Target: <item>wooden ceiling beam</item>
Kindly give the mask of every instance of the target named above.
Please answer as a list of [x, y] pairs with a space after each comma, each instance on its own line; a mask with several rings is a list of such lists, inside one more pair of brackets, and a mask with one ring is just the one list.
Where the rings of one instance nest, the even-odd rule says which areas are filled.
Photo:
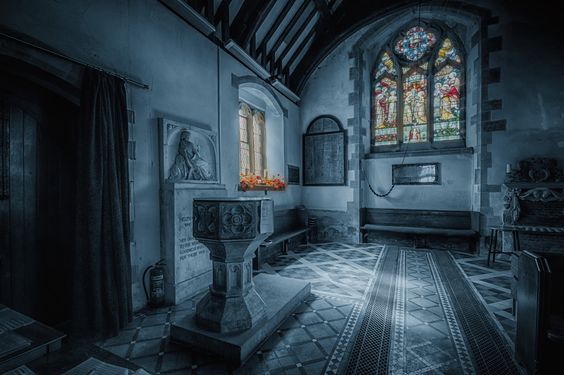
[[274, 67], [279, 70], [275, 73], [279, 73], [282, 68], [282, 62], [285, 57], [294, 46], [294, 45], [305, 30], [317, 12], [314, 7], [308, 15], [306, 19], [300, 27], [295, 33], [280, 55], [276, 60]]
[[221, 24], [221, 41], [226, 42], [230, 39], [229, 15], [229, 6], [232, 0], [222, 0], [214, 16], [214, 24], [216, 27]]
[[[251, 39], [255, 34], [265, 19], [270, 13], [273, 7], [277, 2], [273, 0], [269, 0], [263, 2], [262, 6], [258, 11], [255, 17], [253, 17], [251, 23], [241, 35], [241, 46], [246, 49], [249, 44]], [[255, 51], [253, 48], [253, 54]]]
[[225, 7], [228, 10], [231, 0], [222, 0], [216, 11], [214, 15], [213, 21], [213, 25], [217, 27], [221, 22], [221, 21], [225, 14]]
[[242, 41], [249, 32], [249, 30], [255, 23], [258, 19], [261, 12], [265, 6], [267, 6], [270, 1], [258, 0], [244, 0], [233, 20], [230, 31], [231, 38], [237, 42], [241, 46], [243, 46]]
[[257, 49], [257, 54], [261, 54], [261, 65], [266, 66], [266, 47], [268, 42], [273, 35], [276, 31], [294, 4], [292, 1], [288, 1], [283, 8], [276, 18], [275, 22], [273, 24], [267, 32], [265, 36], [259, 45]]
[[274, 67], [273, 65], [276, 51], [284, 39], [285, 39], [292, 28], [297, 22], [302, 15], [305, 10], [310, 3], [308, 0], [304, 0], [304, 1], [298, 10], [293, 16], [275, 42], [270, 50], [266, 59], [266, 64], [271, 63], [271, 70], [272, 72]]
[[307, 44], [312, 38], [317, 30], [317, 28], [313, 27], [310, 31], [304, 38], [298, 47], [294, 52], [287, 62], [286, 64], [286, 68], [289, 72], [289, 70], [294, 63], [297, 58], [300, 54], [300, 52], [304, 49]]

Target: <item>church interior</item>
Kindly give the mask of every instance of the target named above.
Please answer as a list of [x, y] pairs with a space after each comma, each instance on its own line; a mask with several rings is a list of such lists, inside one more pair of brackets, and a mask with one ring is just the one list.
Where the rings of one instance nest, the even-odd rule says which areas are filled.
[[0, 374], [552, 374], [564, 349], [564, 56], [559, 12], [549, 3], [497, 0], [3, 0], [0, 6]]

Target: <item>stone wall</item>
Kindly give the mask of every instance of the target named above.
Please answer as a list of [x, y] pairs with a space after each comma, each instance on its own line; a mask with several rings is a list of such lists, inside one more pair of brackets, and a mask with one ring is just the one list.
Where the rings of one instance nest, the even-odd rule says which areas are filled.
[[[564, 92], [560, 89], [564, 83], [564, 76], [559, 71], [564, 62], [564, 53], [551, 47], [558, 44], [555, 18], [548, 5], [538, 6], [528, 14], [530, 7], [520, 6], [503, 7], [501, 3], [481, 1], [461, 1], [441, 4], [432, 1], [419, 7], [398, 6], [397, 11], [385, 13], [375, 21], [365, 25], [333, 49], [313, 71], [302, 91], [302, 132], [306, 129], [312, 119], [320, 115], [334, 115], [346, 126], [349, 135], [348, 186], [336, 188], [304, 187], [303, 203], [310, 209], [332, 208], [350, 216], [353, 228], [358, 222], [358, 208], [381, 207], [467, 210], [481, 212], [481, 234], [487, 235], [487, 225], [500, 223], [503, 200], [501, 188], [505, 174], [505, 165], [532, 156], [556, 157], [564, 149]], [[367, 181], [380, 193], [386, 192], [391, 185], [390, 165], [402, 163], [402, 156], [368, 158], [370, 151], [370, 73], [376, 57], [382, 46], [407, 22], [419, 16], [423, 19], [445, 23], [459, 35], [465, 45], [466, 71], [466, 145], [472, 151], [447, 155], [439, 153], [425, 157], [406, 156], [404, 163], [439, 162], [444, 170], [442, 185], [418, 187], [397, 186], [387, 198], [374, 197], [367, 187]]]
[[[225, 185], [228, 195], [259, 194], [237, 192], [239, 174], [238, 157], [238, 114], [239, 88], [233, 84], [233, 77], [250, 77], [267, 86], [283, 108], [284, 139], [277, 140], [285, 145], [286, 163], [301, 165], [299, 117], [299, 107], [274, 90], [229, 54], [190, 26], [158, 1], [151, 0], [121, 1], [56, 1], [27, 0], [0, 2], [0, 25], [3, 30], [90, 64], [125, 75], [150, 86], [148, 90], [132, 85], [126, 87], [131, 129], [131, 147], [134, 157], [131, 163], [132, 189], [132, 278], [133, 304], [136, 310], [146, 304], [141, 278], [144, 269], [160, 259], [161, 249], [160, 186], [159, 175], [158, 118], [164, 117], [181, 122], [195, 122], [218, 134], [220, 149], [220, 183]], [[277, 206], [291, 208], [301, 202], [301, 186], [290, 186], [285, 192], [269, 192]], [[61, 78], [80, 83], [80, 67], [65, 62], [60, 64], [63, 69], [54, 70]], [[40, 67], [54, 65], [46, 63], [54, 56], [33, 51], [28, 61]]]

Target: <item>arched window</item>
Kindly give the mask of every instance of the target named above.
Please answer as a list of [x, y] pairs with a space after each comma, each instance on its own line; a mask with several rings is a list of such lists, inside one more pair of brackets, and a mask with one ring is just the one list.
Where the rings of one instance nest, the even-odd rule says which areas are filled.
[[265, 152], [266, 139], [265, 119], [265, 115], [263, 111], [253, 108], [247, 103], [241, 102], [239, 112], [239, 128], [240, 160], [240, 173], [247, 175], [251, 173], [259, 176], [263, 176], [263, 172], [267, 168]]
[[464, 145], [463, 77], [463, 63], [459, 39], [452, 33], [436, 26], [420, 25], [407, 28], [389, 42], [380, 53], [372, 77], [372, 109], [371, 142], [374, 151], [395, 149], [403, 144], [420, 144], [420, 147], [455, 147]]

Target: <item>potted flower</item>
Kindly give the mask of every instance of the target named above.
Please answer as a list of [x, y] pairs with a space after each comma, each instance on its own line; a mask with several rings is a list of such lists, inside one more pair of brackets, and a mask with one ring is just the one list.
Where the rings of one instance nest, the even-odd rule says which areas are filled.
[[240, 173], [240, 179], [239, 190], [243, 191], [254, 190], [265, 191], [269, 190], [273, 190], [277, 191], [284, 190], [287, 184], [284, 181], [279, 175], [273, 178], [263, 177], [253, 174], [248, 174]]

